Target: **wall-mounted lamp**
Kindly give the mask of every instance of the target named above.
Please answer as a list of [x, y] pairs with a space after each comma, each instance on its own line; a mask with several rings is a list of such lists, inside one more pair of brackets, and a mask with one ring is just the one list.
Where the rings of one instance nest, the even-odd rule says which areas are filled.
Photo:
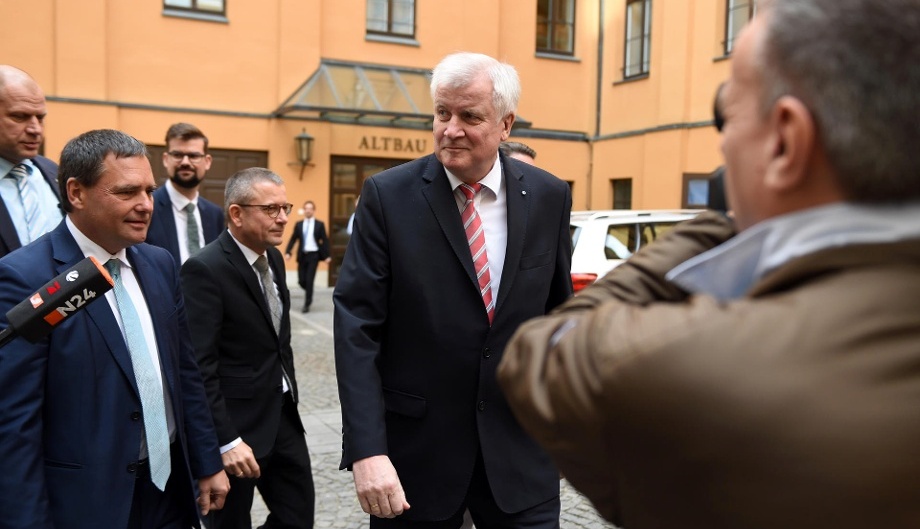
[[314, 164], [310, 163], [312, 159], [314, 137], [308, 134], [304, 128], [301, 133], [295, 136], [295, 142], [297, 153], [297, 158], [301, 165], [300, 180], [302, 180], [304, 170], [307, 165], [313, 166]]

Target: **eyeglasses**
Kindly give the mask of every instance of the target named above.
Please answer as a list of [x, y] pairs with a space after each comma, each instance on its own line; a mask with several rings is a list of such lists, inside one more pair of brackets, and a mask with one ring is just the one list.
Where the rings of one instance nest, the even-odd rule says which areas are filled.
[[282, 210], [286, 216], [291, 214], [293, 204], [288, 203], [283, 205], [271, 204], [266, 205], [248, 204], [236, 204], [241, 207], [258, 207], [271, 218], [277, 218]]
[[181, 162], [186, 156], [192, 164], [196, 164], [203, 160], [206, 155], [202, 153], [189, 153], [177, 151], [170, 151], [167, 153], [174, 161]]

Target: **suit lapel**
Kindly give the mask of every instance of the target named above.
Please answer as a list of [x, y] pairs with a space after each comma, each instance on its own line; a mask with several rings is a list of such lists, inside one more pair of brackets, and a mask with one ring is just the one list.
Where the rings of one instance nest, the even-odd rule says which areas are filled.
[[204, 198], [199, 195], [199, 210], [202, 214], [202, 224], [205, 237], [205, 242], [210, 242], [217, 238], [220, 233], [224, 230], [225, 226], [222, 225], [223, 217], [220, 211], [220, 206], [209, 203]]
[[[107, 345], [114, 360], [137, 393], [137, 389], [129, 352], [120, 328], [109, 304], [101, 301], [87, 305], [84, 312], [97, 328], [103, 340]], [[68, 230], [66, 223], [62, 222], [52, 233], [51, 237], [52, 241], [53, 256], [57, 264], [56, 271], [59, 275], [83, 259], [84, 255]]]
[[178, 244], [178, 238], [173, 210], [173, 206], [169, 198], [168, 193], [164, 185], [161, 190], [157, 191], [158, 195], [156, 198], [155, 211], [158, 207], [161, 214], [157, 215], [160, 221], [160, 227], [163, 231], [163, 238], [169, 246], [167, 249], [175, 256], [177, 261], [179, 260], [180, 252]]
[[435, 155], [431, 155], [422, 176], [424, 183], [422, 191], [441, 229], [458, 259], [466, 271], [472, 286], [478, 290], [478, 286], [473, 261], [460, 218], [460, 214], [454, 194], [442, 165], [436, 160]]
[[238, 273], [241, 279], [259, 307], [265, 320], [270, 328], [274, 329], [269, 308], [259, 280], [257, 279], [255, 270], [248, 262], [240, 249], [228, 231], [224, 231], [218, 239], [225, 254], [230, 263]]
[[516, 276], [522, 254], [526, 232], [529, 209], [529, 202], [528, 198], [530, 191], [524, 180], [524, 175], [520, 170], [503, 159], [502, 164], [505, 185], [507, 214], [507, 235], [506, 252], [501, 281], [496, 304], [496, 316], [504, 302]]
[[139, 251], [137, 247], [128, 247], [127, 252], [127, 257], [133, 268], [135, 275], [145, 299], [152, 322], [160, 360], [162, 375], [169, 385], [170, 393], [175, 394], [175, 382], [170, 375], [175, 372], [172, 357], [164, 346], [170, 342], [164, 334], [168, 330], [168, 326], [162, 320], [174, 310], [173, 298], [170, 294], [175, 287], [165, 284], [162, 274], [153, 266], [148, 257]]
[[11, 251], [21, 247], [21, 243], [10, 215], [6, 206], [1, 197], [0, 199], [0, 238], [5, 244], [8, 250]]

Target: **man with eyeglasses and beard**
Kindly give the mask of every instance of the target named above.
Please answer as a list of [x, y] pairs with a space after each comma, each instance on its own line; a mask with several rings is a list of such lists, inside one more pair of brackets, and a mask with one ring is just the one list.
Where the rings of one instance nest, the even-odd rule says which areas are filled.
[[266, 168], [248, 168], [229, 177], [224, 195], [229, 228], [181, 267], [182, 290], [187, 304], [190, 334], [214, 420], [223, 463], [232, 485], [222, 513], [207, 521], [209, 529], [252, 529], [250, 513], [255, 488], [258, 488], [270, 513], [262, 528], [312, 529], [313, 525], [314, 491], [310, 461], [303, 426], [297, 411], [297, 389], [291, 344], [290, 294], [286, 286], [284, 260], [276, 246], [280, 245], [291, 208], [282, 179]]
[[220, 206], [200, 196], [198, 189], [211, 165], [212, 158], [208, 153], [208, 138], [196, 126], [186, 123], [176, 123], [168, 129], [165, 140], [166, 150], [163, 155], [163, 164], [169, 177], [165, 184], [153, 192], [154, 210], [146, 242], [167, 249], [180, 265], [199, 251], [202, 247], [216, 239], [225, 226], [224, 212]]

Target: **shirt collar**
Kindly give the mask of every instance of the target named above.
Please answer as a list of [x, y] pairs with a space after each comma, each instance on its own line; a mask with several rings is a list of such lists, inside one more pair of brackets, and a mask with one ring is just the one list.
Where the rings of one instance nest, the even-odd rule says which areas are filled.
[[[498, 195], [498, 193], [501, 188], [501, 182], [502, 174], [498, 156], [497, 155], [492, 167], [485, 177], [478, 181], [482, 186], [490, 190], [493, 194]], [[445, 167], [445, 171], [452, 189], [454, 191], [463, 183], [458, 177], [453, 174]]]
[[37, 173], [37, 168], [33, 162], [29, 159], [25, 159], [20, 162], [16, 163], [11, 162], [4, 158], [0, 157], [0, 176], [5, 177], [9, 172], [15, 165], [22, 164], [31, 167], [30, 175], [33, 175]]
[[775, 217], [762, 222], [744, 231], [725, 243], [686, 261], [669, 272], [666, 278], [689, 292], [707, 294], [722, 300], [739, 299], [759, 280], [775, 269], [797, 258], [831, 248], [859, 244], [874, 244], [895, 242], [920, 237], [920, 203], [900, 205], [860, 205], [849, 203], [838, 203]]
[[103, 265], [113, 258], [117, 259], [125, 266], [132, 268], [131, 264], [127, 258], [127, 252], [124, 248], [113, 254], [112, 254], [90, 239], [78, 229], [68, 214], [65, 218], [66, 225], [71, 234], [85, 257], [94, 257], [99, 263]]
[[247, 246], [243, 244], [228, 230], [231, 237], [243, 253], [244, 257], [251, 267], [253, 265], [257, 258], [262, 255], [266, 255], [266, 260], [268, 256], [264, 253], [257, 253], [251, 249]]
[[190, 202], [195, 204], [197, 208], [197, 200], [198, 196], [197, 191], [194, 199], [190, 200], [177, 190], [171, 180], [166, 180], [165, 186], [171, 203], [176, 210], [183, 210]]

